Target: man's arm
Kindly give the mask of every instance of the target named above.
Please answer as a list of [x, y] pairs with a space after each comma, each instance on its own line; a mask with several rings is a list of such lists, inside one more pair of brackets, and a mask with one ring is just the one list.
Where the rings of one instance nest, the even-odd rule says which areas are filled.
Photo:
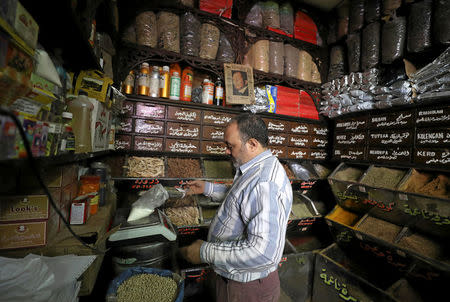
[[188, 190], [186, 194], [188, 195], [199, 194], [204, 194], [204, 195], [212, 198], [212, 200], [218, 202], [224, 199], [229, 187], [223, 184], [213, 184], [213, 183], [200, 180], [193, 181], [188, 181], [187, 184]]

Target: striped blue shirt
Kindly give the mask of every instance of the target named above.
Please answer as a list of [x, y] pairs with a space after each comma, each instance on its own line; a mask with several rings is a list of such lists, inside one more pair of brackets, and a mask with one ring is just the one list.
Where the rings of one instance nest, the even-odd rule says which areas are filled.
[[247, 282], [266, 277], [270, 273], [276, 270], [284, 249], [286, 228], [293, 198], [291, 185], [284, 169], [276, 157], [272, 155], [270, 150], [266, 150], [238, 168], [233, 184], [230, 188], [219, 184], [206, 183], [204, 194], [215, 199], [223, 199], [223, 202], [210, 225], [207, 242], [203, 243], [200, 250], [200, 257], [203, 262], [211, 264], [216, 272], [222, 276], [240, 282]]

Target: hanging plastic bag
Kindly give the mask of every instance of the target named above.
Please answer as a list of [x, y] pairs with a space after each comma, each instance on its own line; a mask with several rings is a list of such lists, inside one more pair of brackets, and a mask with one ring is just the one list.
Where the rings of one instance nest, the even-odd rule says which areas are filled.
[[349, 33], [351, 33], [355, 32], [359, 30], [363, 27], [364, 23], [364, 0], [350, 0], [350, 4], [349, 25], [348, 26]]
[[230, 63], [234, 63], [235, 59], [235, 54], [231, 45], [229, 41], [223, 32], [221, 32], [220, 35], [219, 46], [216, 57], [216, 60], [222, 62]]
[[150, 11], [146, 11], [139, 14], [136, 18], [136, 24], [135, 26], [136, 30], [136, 34], [137, 44], [148, 46], [154, 48], [157, 46], [157, 40], [158, 34], [156, 16], [154, 12]]
[[199, 56], [200, 40], [200, 33], [201, 23], [191, 12], [187, 12], [182, 15], [181, 20], [181, 53], [185, 55], [195, 56]]
[[169, 197], [168, 193], [161, 184], [157, 184], [141, 196], [133, 204], [129, 215], [127, 221], [128, 222], [140, 219], [146, 217], [154, 212], [154, 209], [162, 205]]

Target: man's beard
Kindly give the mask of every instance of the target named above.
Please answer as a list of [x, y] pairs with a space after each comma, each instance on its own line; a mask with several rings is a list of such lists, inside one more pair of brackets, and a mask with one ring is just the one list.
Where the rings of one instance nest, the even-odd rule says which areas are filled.
[[231, 160], [233, 165], [235, 169], [238, 169], [241, 165], [241, 161], [237, 159], [232, 156], [231, 155]]

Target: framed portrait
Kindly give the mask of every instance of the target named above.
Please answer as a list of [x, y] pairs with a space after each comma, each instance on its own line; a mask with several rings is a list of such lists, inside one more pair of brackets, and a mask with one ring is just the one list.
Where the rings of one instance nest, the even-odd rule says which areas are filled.
[[225, 63], [224, 66], [225, 83], [226, 95], [226, 104], [253, 104], [255, 99], [254, 94], [254, 87], [253, 72], [252, 67], [236, 64]]

